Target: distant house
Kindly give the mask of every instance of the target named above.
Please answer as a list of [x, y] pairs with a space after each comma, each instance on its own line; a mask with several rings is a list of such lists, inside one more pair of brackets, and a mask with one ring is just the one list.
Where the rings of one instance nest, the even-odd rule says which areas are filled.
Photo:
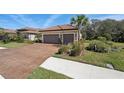
[[10, 29], [1, 29], [0, 31], [1, 35], [0, 33], [0, 40], [2, 40], [6, 38], [7, 38], [7, 36], [1, 33], [4, 33], [5, 33], [9, 35], [10, 36], [11, 36], [16, 34], [16, 30]]
[[42, 34], [42, 42], [45, 43], [60, 44], [67, 44], [78, 40], [78, 31], [75, 27], [68, 24], [66, 25], [59, 25], [50, 27], [43, 29], [42, 28], [39, 32], [43, 33]]
[[29, 27], [25, 28], [17, 29], [17, 31], [23, 35], [25, 39], [27, 39], [33, 41], [36, 39], [36, 35], [39, 34], [39, 30], [34, 28], [27, 28]]

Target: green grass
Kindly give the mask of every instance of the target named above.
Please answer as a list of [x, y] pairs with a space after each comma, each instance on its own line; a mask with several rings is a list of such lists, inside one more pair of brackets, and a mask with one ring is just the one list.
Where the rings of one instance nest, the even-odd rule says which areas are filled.
[[40, 67], [39, 67], [33, 71], [31, 75], [29, 75], [28, 79], [69, 79], [71, 78], [62, 74], [51, 71]]
[[26, 43], [22, 43], [12, 42], [5, 44], [2, 42], [0, 42], [0, 47], [11, 48], [16, 48], [21, 47], [29, 44]]
[[[85, 51], [83, 56], [72, 57], [65, 55], [59, 55], [55, 54], [54, 57], [57, 57], [67, 59], [76, 61], [81, 62], [83, 62], [89, 64], [95, 65], [97, 66], [106, 67], [106, 64], [112, 64], [114, 67], [114, 69], [122, 71], [124, 71], [124, 49], [121, 50], [121, 51], [106, 53], [99, 53], [85, 50]], [[124, 47], [124, 43], [114, 43], [114, 45]], [[85, 43], [85, 46], [89, 45], [87, 44], [89, 43]]]

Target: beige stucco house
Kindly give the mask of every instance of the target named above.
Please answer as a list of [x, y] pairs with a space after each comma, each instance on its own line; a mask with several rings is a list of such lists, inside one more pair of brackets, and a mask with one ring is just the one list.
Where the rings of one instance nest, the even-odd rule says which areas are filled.
[[68, 24], [66, 25], [60, 25], [54, 26], [39, 30], [40, 33], [42, 33], [42, 41], [43, 43], [47, 43], [62, 44], [67, 44], [78, 40], [78, 31], [75, 27]]
[[[10, 29], [2, 29], [1, 31], [0, 29], [0, 33], [3, 32], [7, 33], [9, 36], [13, 36], [16, 35], [16, 30]], [[8, 38], [4, 35], [0, 35], [0, 40], [2, 40], [6, 38]]]
[[40, 33], [38, 29], [30, 28], [27, 27], [25, 28], [18, 29], [18, 32], [22, 34], [26, 40], [27, 39], [33, 41], [34, 41], [38, 38], [36, 37], [38, 33], [39, 35]]

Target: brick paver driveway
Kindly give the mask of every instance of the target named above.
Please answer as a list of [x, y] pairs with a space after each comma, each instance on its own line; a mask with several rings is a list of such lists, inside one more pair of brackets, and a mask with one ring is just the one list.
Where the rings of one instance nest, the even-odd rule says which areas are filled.
[[27, 78], [27, 77], [32, 71], [34, 69], [37, 67], [49, 57], [54, 53], [56, 52], [58, 48], [57, 47], [56, 45], [48, 44], [34, 44], [30, 45], [19, 48], [12, 49], [0, 50], [0, 74], [5, 78], [15, 79], [14, 78], [20, 79]]

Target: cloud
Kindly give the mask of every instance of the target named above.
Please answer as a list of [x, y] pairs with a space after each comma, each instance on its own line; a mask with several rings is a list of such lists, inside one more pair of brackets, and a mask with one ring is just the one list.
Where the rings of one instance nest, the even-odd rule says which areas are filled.
[[10, 15], [10, 16], [14, 21], [19, 23], [21, 25], [26, 27], [30, 27], [37, 26], [36, 22], [34, 22], [34, 20], [24, 15], [19, 15], [21, 14], [17, 15]]
[[57, 19], [63, 14], [53, 14], [55, 15], [51, 15], [46, 21], [43, 26], [43, 27], [47, 27], [48, 26]]

